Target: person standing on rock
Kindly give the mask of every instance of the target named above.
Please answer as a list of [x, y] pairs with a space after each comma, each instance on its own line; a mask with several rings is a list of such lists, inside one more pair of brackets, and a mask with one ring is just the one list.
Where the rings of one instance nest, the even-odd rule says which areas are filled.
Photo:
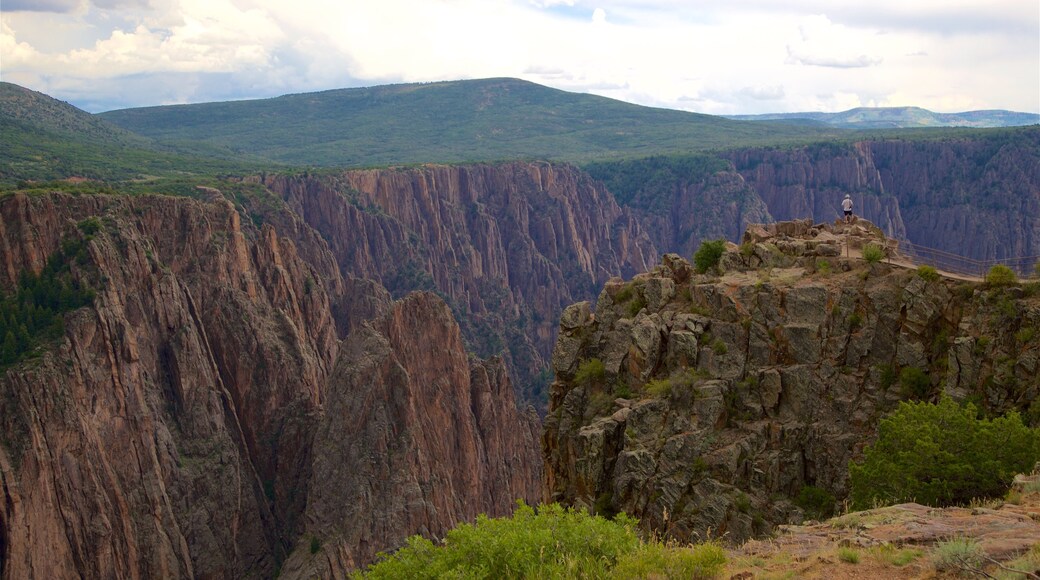
[[844, 223], [849, 224], [852, 220], [852, 214], [853, 202], [850, 195], [846, 194], [841, 204], [843, 209], [844, 215]]

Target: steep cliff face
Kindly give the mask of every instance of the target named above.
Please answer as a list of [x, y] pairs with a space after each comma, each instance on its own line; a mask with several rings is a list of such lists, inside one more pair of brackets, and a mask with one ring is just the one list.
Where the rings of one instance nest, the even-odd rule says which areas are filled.
[[611, 195], [574, 167], [541, 163], [508, 163], [495, 165], [452, 166], [356, 171], [323, 177], [275, 175], [261, 177], [262, 183], [283, 197], [289, 206], [328, 240], [344, 274], [379, 280], [396, 294], [417, 289], [436, 290], [444, 295], [461, 318], [464, 334], [481, 356], [501, 352], [526, 386], [531, 399], [539, 397], [529, 389], [545, 366], [555, 338], [555, 321], [563, 307], [577, 299], [591, 297], [598, 285], [619, 272], [629, 276], [650, 266], [658, 253], [632, 213], [617, 206]]
[[892, 237], [980, 260], [1040, 255], [1040, 129], [1025, 129], [1007, 133], [997, 133], [937, 141], [871, 140], [848, 146], [823, 145], [787, 150], [743, 150], [727, 155], [743, 178], [759, 193], [776, 220], [809, 218], [827, 222], [840, 213], [840, 199], [847, 193], [853, 194], [857, 213], [880, 226]]
[[[303, 540], [283, 569], [285, 577], [341, 576], [355, 566], [371, 561], [377, 551], [401, 544], [403, 529], [439, 538], [460, 521], [471, 520], [482, 512], [494, 517], [511, 513], [517, 497], [533, 503], [540, 500], [541, 469], [536, 467], [539, 422], [535, 414], [520, 414], [512, 402], [512, 389], [501, 361], [468, 360], [459, 328], [444, 302], [431, 294], [414, 294], [399, 302], [383, 317], [349, 336], [332, 377], [326, 414], [317, 432], [314, 450], [314, 482], [308, 491], [306, 519], [309, 537], [323, 538], [319, 551]], [[417, 336], [434, 347], [420, 350], [414, 346]]]
[[733, 172], [718, 172], [703, 179], [690, 181], [680, 180], [670, 192], [646, 192], [633, 198], [630, 203], [644, 228], [650, 235], [656, 247], [685, 256], [692, 256], [701, 241], [721, 238], [737, 239], [749, 224], [773, 221], [766, 204], [741, 176]]
[[[403, 520], [387, 531], [376, 513], [368, 520], [351, 522], [343, 545], [355, 563], [415, 532], [441, 530], [469, 515], [473, 505], [501, 512], [516, 498], [539, 494], [537, 454], [520, 435], [532, 431], [530, 419], [519, 414], [499, 363], [471, 363], [456, 352], [442, 378], [416, 372], [413, 366], [436, 359], [444, 345], [426, 341], [425, 328], [450, 325], [450, 313], [432, 297], [418, 300], [427, 306], [403, 313], [373, 281], [343, 279], [323, 239], [287, 210], [263, 227], [243, 226], [235, 208], [213, 191], [212, 202], [156, 196], [139, 197], [16, 195], [0, 198], [0, 287], [10, 292], [22, 270], [38, 271], [64, 240], [83, 238], [76, 223], [95, 215], [103, 227], [86, 242], [87, 257], [70, 263], [71, 275], [98, 289], [94, 305], [67, 314], [64, 337], [35, 358], [0, 371], [0, 558], [3, 577], [269, 577], [310, 527], [308, 502], [337, 482], [318, 478], [329, 460], [323, 446], [354, 431], [354, 417], [329, 415], [329, 409], [363, 408], [394, 420], [421, 417], [428, 432], [454, 433], [453, 419], [472, 416], [466, 438], [481, 454], [467, 459], [474, 471], [467, 486], [428, 486], [423, 516]], [[393, 334], [394, 347], [413, 367], [412, 375], [390, 374], [377, 392], [361, 381], [343, 382], [357, 361], [342, 356], [336, 329], [366, 332], [364, 318], [390, 311], [413, 326]], [[396, 459], [381, 475], [425, 481], [421, 459], [443, 448], [427, 437], [398, 448]], [[414, 402], [411, 415], [378, 412], [371, 405], [389, 393]], [[434, 381], [440, 398], [415, 393]], [[439, 413], [427, 415], [420, 403], [438, 404]], [[399, 433], [405, 425], [383, 423], [389, 433]], [[354, 485], [378, 486], [356, 475]], [[353, 538], [366, 538], [362, 547], [347, 544]]]
[[743, 252], [734, 247], [723, 257], [724, 276], [694, 275], [688, 262], [674, 255], [666, 255], [662, 265], [625, 283], [619, 278], [606, 283], [593, 311], [587, 302], [565, 309], [552, 363], [555, 373], [543, 442], [550, 499], [607, 512], [625, 510], [656, 531], [685, 540], [696, 534], [726, 535], [735, 540], [767, 532], [774, 524], [797, 521], [802, 513], [793, 501], [805, 486], [821, 487], [840, 499], [848, 493], [847, 465], [871, 438], [879, 418], [906, 397], [936, 398], [940, 392], [975, 401], [990, 412], [1023, 409], [1035, 422], [1040, 407], [1030, 406], [1040, 392], [1040, 300], [1020, 289], [1000, 289], [943, 279], [930, 281], [904, 268], [836, 257], [835, 233], [807, 222], [749, 237]]

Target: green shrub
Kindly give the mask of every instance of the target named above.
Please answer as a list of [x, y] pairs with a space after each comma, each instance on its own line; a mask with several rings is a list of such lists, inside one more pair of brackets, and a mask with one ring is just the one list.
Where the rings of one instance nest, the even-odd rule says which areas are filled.
[[903, 394], [908, 397], [915, 397], [921, 399], [925, 398], [931, 393], [931, 381], [928, 375], [921, 369], [914, 367], [904, 367], [899, 374], [899, 379], [902, 389]]
[[894, 385], [898, 377], [894, 367], [889, 364], [884, 364], [879, 367], [880, 372], [879, 377], [879, 384], [883, 390], [888, 390], [893, 385]]
[[932, 556], [933, 564], [937, 571], [943, 572], [952, 571], [967, 571], [971, 569], [978, 569], [982, 563], [986, 553], [974, 539], [966, 538], [955, 538], [950, 540], [937, 544]]
[[859, 328], [862, 324], [863, 320], [863, 315], [858, 312], [852, 312], [848, 317], [848, 323], [851, 330], [855, 330]]
[[703, 241], [698, 248], [693, 257], [695, 268], [697, 272], [703, 274], [712, 269], [716, 268], [724, 252], [726, 240], [724, 238], [710, 241]]
[[996, 264], [990, 268], [985, 277], [985, 281], [992, 286], [1004, 286], [1013, 285], [1018, 282], [1017, 277], [1013, 270], [1007, 266], [1002, 264]]
[[917, 270], [917, 275], [926, 281], [930, 282], [934, 282], [940, 280], [940, 276], [935, 268], [931, 266], [927, 265], [920, 265]]
[[590, 358], [580, 363], [574, 377], [574, 382], [581, 386], [588, 386], [594, 384], [602, 384], [606, 376], [605, 366], [601, 360], [597, 358]]
[[825, 489], [814, 486], [806, 486], [802, 488], [793, 502], [804, 511], [809, 518], [820, 520], [833, 516], [835, 503], [835, 497]]
[[1029, 472], [1040, 455], [1040, 429], [1026, 428], [1016, 411], [995, 419], [978, 419], [976, 408], [970, 404], [962, 407], [946, 396], [938, 404], [904, 402], [889, 416], [880, 421], [878, 440], [865, 450], [862, 463], [850, 462], [851, 501], [855, 509], [866, 509], [878, 504], [890, 504], [909, 501], [935, 506], [966, 504], [974, 498], [995, 498], [1003, 495], [1015, 474]]
[[641, 296], [637, 296], [627, 304], [626, 310], [630, 318], [631, 317], [635, 317], [646, 305], [645, 299]]
[[884, 257], [884, 249], [879, 245], [872, 243], [867, 243], [862, 250], [862, 257], [868, 262], [872, 264], [880, 262]]
[[696, 370], [688, 369], [684, 370], [677, 370], [667, 378], [657, 379], [647, 382], [644, 387], [645, 392], [655, 398], [667, 398], [672, 397], [677, 398], [690, 393], [695, 385], [704, 378], [704, 374]]
[[832, 268], [831, 264], [828, 260], [824, 259], [818, 259], [815, 264], [815, 268], [818, 273], [826, 275], [832, 273]]
[[96, 216], [92, 216], [77, 223], [77, 226], [85, 236], [92, 236], [102, 229], [102, 223]]
[[621, 558], [609, 577], [620, 579], [649, 578], [696, 580], [715, 578], [721, 573], [726, 561], [725, 549], [715, 543], [707, 543], [686, 547], [669, 546], [656, 541], [647, 543], [635, 551]]
[[711, 344], [711, 347], [714, 353], [718, 355], [725, 355], [728, 351], [728, 346], [721, 339], [715, 338]]
[[860, 560], [860, 556], [859, 551], [853, 548], [845, 547], [841, 547], [838, 551], [838, 558], [840, 561], [852, 564], [858, 564]]
[[646, 383], [645, 388], [646, 393], [655, 398], [666, 398], [671, 394], [672, 386], [672, 381], [668, 378], [662, 378], [653, 380]]
[[716, 543], [687, 547], [668, 546], [656, 541], [642, 543], [636, 531], [636, 521], [621, 513], [612, 520], [556, 505], [541, 506], [536, 510], [521, 502], [512, 517], [492, 519], [481, 515], [474, 524], [462, 524], [449, 532], [440, 545], [418, 536], [410, 537], [406, 546], [363, 571], [356, 572], [353, 578], [386, 579], [410, 578], [419, 579], [450, 578], [484, 579], [599, 578], [709, 578], [719, 575], [726, 561], [724, 551]]
[[632, 282], [627, 283], [615, 294], [614, 299], [615, 303], [620, 304], [628, 301], [635, 295], [635, 286]]
[[320, 550], [321, 546], [321, 541], [317, 536], [312, 536], [310, 540], [309, 549], [311, 554], [316, 554]]

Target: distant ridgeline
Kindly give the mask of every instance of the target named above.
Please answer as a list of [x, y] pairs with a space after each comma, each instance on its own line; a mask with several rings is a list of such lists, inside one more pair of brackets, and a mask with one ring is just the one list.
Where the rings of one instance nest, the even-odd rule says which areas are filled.
[[917, 107], [860, 107], [837, 113], [810, 112], [746, 115], [726, 115], [729, 119], [755, 121], [780, 121], [795, 124], [832, 126], [837, 128], [858, 129], [880, 129], [946, 127], [986, 128], [1024, 126], [1040, 124], [1040, 114], [1016, 112], [1004, 110], [981, 110], [958, 113], [937, 113]]

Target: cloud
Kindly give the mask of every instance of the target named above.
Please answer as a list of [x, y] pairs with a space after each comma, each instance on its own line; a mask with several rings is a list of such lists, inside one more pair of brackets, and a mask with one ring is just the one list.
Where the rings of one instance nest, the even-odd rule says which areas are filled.
[[3, 11], [18, 12], [18, 11], [63, 13], [75, 10], [81, 6], [82, 0], [5, 0], [2, 7]]
[[[383, 0], [379, 2], [310, 0], [30, 0], [2, 0], [0, 47], [3, 78], [91, 108], [258, 97], [360, 85], [506, 76], [523, 78], [565, 90], [584, 91], [653, 106], [688, 108], [715, 114], [843, 109], [866, 104], [914, 104], [935, 110], [953, 106], [1040, 110], [1040, 9], [1020, 0], [991, 0], [992, 16], [971, 0], [874, 0], [870, 5], [836, 0], [732, 0], [702, 3], [672, 0]], [[960, 19], [978, 18], [974, 26]], [[916, 18], [932, 19], [914, 26]]]
[[816, 56], [810, 55], [800, 55], [795, 53], [790, 46], [788, 49], [788, 57], [786, 61], [791, 64], [836, 68], [863, 68], [877, 65], [881, 63], [883, 59], [877, 58], [872, 58], [866, 55], [861, 55], [850, 57], [841, 57], [825, 55]]
[[737, 92], [742, 96], [757, 100], [779, 100], [784, 98], [785, 94], [783, 86], [779, 85], [773, 86], [765, 86], [743, 87]]

